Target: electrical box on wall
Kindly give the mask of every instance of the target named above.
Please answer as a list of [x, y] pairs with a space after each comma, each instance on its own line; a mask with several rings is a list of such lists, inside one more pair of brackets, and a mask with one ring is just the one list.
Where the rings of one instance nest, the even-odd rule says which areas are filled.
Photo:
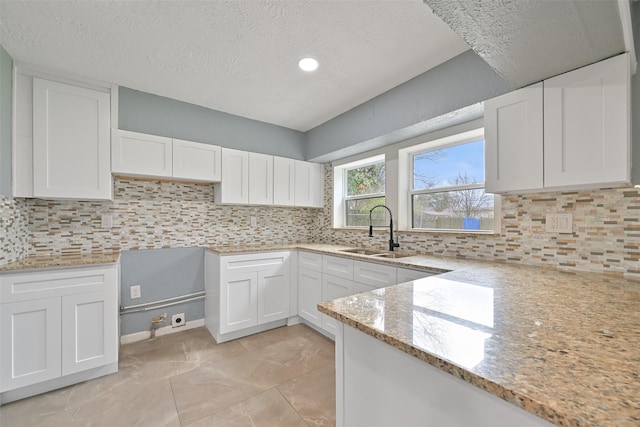
[[546, 231], [553, 233], [572, 233], [572, 214], [546, 214]]
[[180, 313], [172, 316], [172, 327], [174, 328], [178, 327], [183, 326], [186, 324], [186, 319], [184, 313]]

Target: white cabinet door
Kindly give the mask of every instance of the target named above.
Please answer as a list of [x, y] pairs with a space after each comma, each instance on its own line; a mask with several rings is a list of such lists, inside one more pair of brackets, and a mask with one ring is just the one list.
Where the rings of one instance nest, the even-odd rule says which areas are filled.
[[249, 153], [248, 157], [249, 161], [249, 204], [273, 205], [273, 156], [255, 153]]
[[287, 206], [293, 206], [295, 202], [295, 161], [296, 160], [274, 156], [273, 181], [273, 199], [274, 205]]
[[543, 189], [543, 97], [542, 82], [528, 87], [486, 101], [484, 105], [485, 115], [485, 189], [486, 193], [501, 193], [513, 191]]
[[314, 163], [295, 160], [295, 193], [294, 198], [296, 206], [317, 207], [322, 207], [323, 194], [322, 193], [322, 165]]
[[322, 272], [304, 268], [300, 268], [298, 276], [299, 297], [299, 302], [298, 309], [300, 317], [319, 327], [322, 327], [321, 313], [317, 309], [317, 304], [322, 301]]
[[354, 281], [357, 282], [362, 283], [370, 287], [377, 288], [389, 286], [396, 284], [396, 267], [392, 266], [360, 261], [354, 261]]
[[96, 199], [112, 199], [112, 180], [110, 166], [110, 95], [104, 92], [41, 79], [33, 77], [33, 197], [52, 198]]
[[[328, 301], [348, 296], [354, 293], [353, 281], [344, 278], [332, 276], [327, 274], [323, 274], [322, 279], [322, 301]], [[323, 314], [322, 315], [322, 328], [326, 331], [334, 335], [336, 330], [336, 319]]]
[[257, 309], [258, 273], [253, 271], [246, 272], [236, 271], [227, 275], [225, 279], [221, 284], [221, 294], [220, 298], [221, 302], [220, 313], [221, 318], [220, 327], [220, 333], [225, 333], [232, 332], [257, 325]]
[[407, 282], [434, 275], [434, 273], [424, 271], [401, 268], [397, 268], [397, 275], [396, 282], [398, 284]]
[[354, 267], [354, 260], [346, 258], [326, 255], [323, 255], [323, 268], [322, 270], [324, 274], [330, 274], [339, 277], [345, 278], [351, 280], [353, 279]]
[[60, 321], [61, 309], [60, 297], [3, 304], [0, 308], [1, 313], [0, 324], [0, 391], [7, 391], [59, 377], [61, 373], [61, 325]]
[[222, 170], [221, 183], [215, 187], [215, 200], [217, 203], [230, 204], [248, 204], [249, 200], [249, 172], [248, 165], [249, 153], [244, 151], [229, 149], [222, 147]]
[[289, 318], [289, 303], [290, 287], [288, 269], [275, 269], [277, 270], [263, 271], [258, 272], [258, 324], [262, 324], [278, 320]]
[[628, 55], [624, 54], [544, 81], [544, 178], [546, 187], [584, 186], [602, 184], [622, 184], [630, 182], [630, 92]]
[[172, 142], [171, 138], [120, 130], [114, 130], [112, 145], [112, 173], [136, 176], [172, 177], [173, 165]]
[[322, 254], [302, 251], [299, 251], [298, 263], [300, 269], [309, 269], [315, 271], [322, 272], [323, 264], [323, 258]]
[[221, 181], [221, 147], [219, 146], [176, 139], [173, 139], [173, 177], [196, 181], [209, 182]]
[[116, 294], [111, 294], [105, 291], [66, 296], [62, 297], [62, 376], [113, 363], [117, 361], [117, 323], [118, 325]]

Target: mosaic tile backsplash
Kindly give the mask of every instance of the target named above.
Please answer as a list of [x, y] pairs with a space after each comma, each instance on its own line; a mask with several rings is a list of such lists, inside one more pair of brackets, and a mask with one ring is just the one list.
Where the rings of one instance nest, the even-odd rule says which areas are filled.
[[[500, 235], [476, 235], [468, 233], [398, 232], [400, 250], [447, 256], [541, 265], [563, 269], [599, 272], [640, 279], [640, 191], [635, 188], [621, 188], [581, 191], [557, 192], [502, 196], [502, 222]], [[376, 230], [373, 238], [369, 238], [366, 230], [347, 230], [324, 227], [317, 238], [319, 242], [368, 247], [386, 248], [389, 234], [383, 230]], [[573, 217], [573, 234], [546, 233], [545, 228], [545, 213], [571, 213]], [[331, 224], [332, 188], [332, 169], [325, 165], [325, 208], [322, 213], [323, 224]]]
[[[291, 243], [311, 240], [318, 209], [253, 206], [222, 206], [213, 203], [213, 186], [188, 183], [139, 180], [115, 177], [114, 201], [75, 201], [28, 199], [18, 201], [26, 206], [28, 213], [28, 223], [21, 229], [29, 231], [29, 255], [37, 255], [103, 251], [115, 249], [155, 249], [160, 248], [244, 244]], [[110, 229], [101, 229], [101, 218], [104, 213], [112, 215], [114, 226]], [[257, 226], [251, 227], [251, 216], [256, 218]]]
[[[76, 201], [50, 201], [35, 199], [0, 198], [0, 263], [5, 263], [26, 255], [105, 251], [115, 249], [152, 249], [168, 247], [294, 243], [312, 242], [384, 248], [389, 235], [382, 230], [376, 230], [374, 238], [368, 238], [366, 230], [330, 229], [332, 203], [331, 166], [325, 165], [325, 209], [248, 206], [223, 206], [213, 203], [213, 187], [199, 184], [115, 178], [114, 202]], [[598, 272], [640, 278], [640, 191], [634, 188], [622, 188], [504, 196], [502, 202], [502, 226], [500, 235], [477, 235], [462, 233], [398, 232], [401, 250], [440, 255], [540, 265], [564, 269]], [[573, 234], [545, 233], [545, 217], [547, 213], [573, 213]], [[113, 229], [101, 229], [101, 214], [112, 214]], [[250, 227], [251, 216], [257, 219], [257, 227]], [[324, 226], [318, 227], [318, 218]]]
[[27, 255], [29, 244], [29, 235], [28, 222], [27, 203], [22, 199], [15, 199], [3, 196], [0, 196], [0, 264], [2, 264], [16, 260]]

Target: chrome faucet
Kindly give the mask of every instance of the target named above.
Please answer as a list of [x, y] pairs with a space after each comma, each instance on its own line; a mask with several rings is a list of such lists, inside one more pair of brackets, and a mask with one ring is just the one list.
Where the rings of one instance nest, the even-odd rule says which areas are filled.
[[373, 207], [370, 211], [369, 216], [370, 221], [369, 228], [369, 237], [373, 237], [373, 232], [372, 217], [371, 215], [374, 209], [381, 207], [384, 208], [389, 212], [390, 220], [389, 226], [390, 228], [389, 251], [394, 251], [394, 248], [401, 246], [394, 241], [393, 234], [393, 224], [392, 213], [390, 209], [385, 205], [377, 205]]

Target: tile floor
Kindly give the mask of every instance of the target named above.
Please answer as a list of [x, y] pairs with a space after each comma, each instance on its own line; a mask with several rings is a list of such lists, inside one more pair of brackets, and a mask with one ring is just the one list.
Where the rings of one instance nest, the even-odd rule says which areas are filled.
[[154, 341], [143, 341], [121, 347], [118, 373], [5, 405], [0, 408], [0, 427], [63, 426], [67, 427], [84, 426], [149, 426], [276, 427], [335, 426], [335, 374], [333, 342], [304, 325], [276, 329], [222, 344], [216, 344], [204, 327], [160, 337]]

